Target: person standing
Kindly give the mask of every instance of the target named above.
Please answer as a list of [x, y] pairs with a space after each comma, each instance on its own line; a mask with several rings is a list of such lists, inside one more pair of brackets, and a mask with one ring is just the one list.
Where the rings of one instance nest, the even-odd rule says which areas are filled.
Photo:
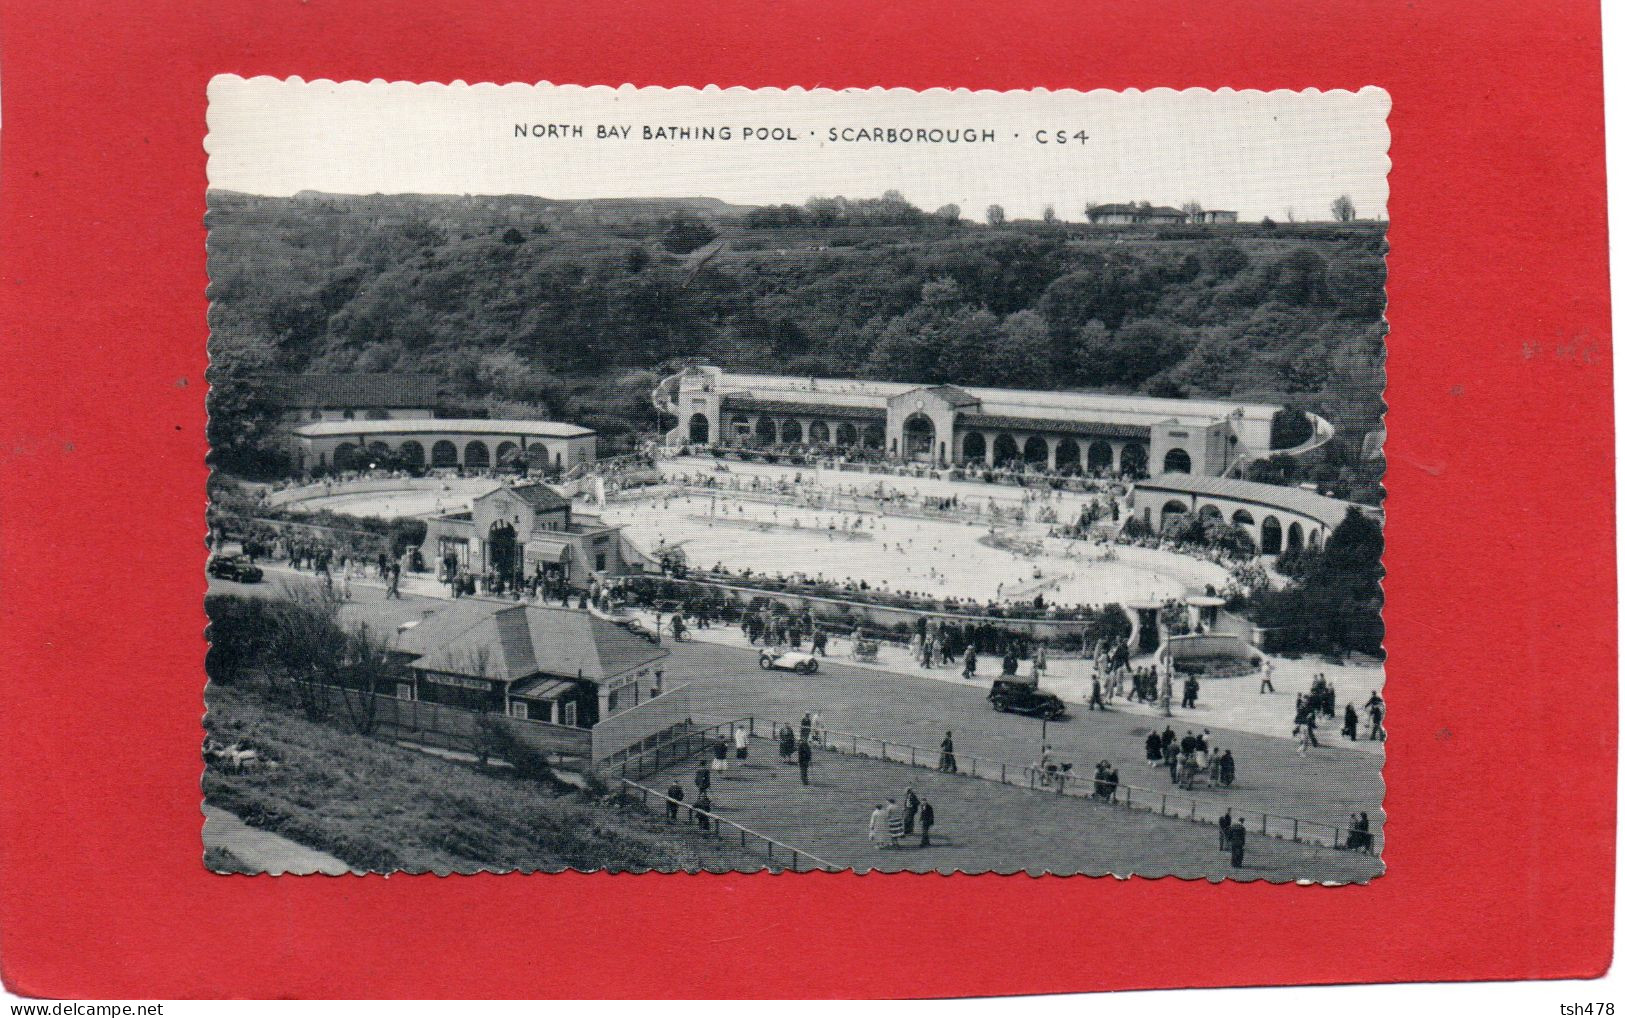
[[884, 848], [886, 825], [886, 807], [882, 804], [877, 803], [869, 818], [868, 835], [870, 842], [878, 848]]
[[799, 726], [800, 734], [800, 741], [805, 743], [810, 741], [812, 725], [812, 721], [810, 713], [804, 713]]
[[1229, 847], [1229, 837], [1231, 829], [1233, 825], [1231, 810], [1227, 809], [1218, 822], [1220, 837], [1220, 843], [1221, 851], [1227, 851]]
[[962, 673], [962, 677], [966, 679], [974, 678], [976, 674], [977, 664], [977, 654], [974, 646], [967, 646], [964, 655]]
[[1271, 659], [1265, 658], [1262, 667], [1259, 694], [1263, 695], [1266, 691], [1272, 694], [1276, 691], [1272, 680], [1273, 678], [1274, 664]]
[[666, 806], [667, 810], [668, 822], [675, 822], [678, 816], [680, 805], [685, 798], [685, 793], [680, 783], [674, 781], [668, 789]]
[[694, 805], [694, 818], [702, 830], [709, 831], [711, 826], [710, 812], [713, 805], [707, 791], [700, 791]]
[[905, 837], [913, 833], [915, 822], [920, 806], [920, 800], [912, 787], [906, 789], [903, 804], [903, 833]]
[[887, 837], [889, 847], [897, 848], [901, 846], [901, 839], [904, 834], [904, 811], [894, 799], [888, 799], [886, 811], [887, 815]]
[[725, 772], [728, 768], [728, 740], [724, 737], [719, 737], [713, 748], [712, 771], [718, 773]]
[[1343, 736], [1352, 741], [1358, 741], [1358, 716], [1352, 703], [1346, 703], [1345, 707], [1342, 731]]
[[694, 782], [698, 793], [702, 794], [706, 792], [711, 785], [711, 775], [706, 765], [702, 763], [696, 770]]
[[781, 728], [779, 743], [779, 754], [782, 762], [787, 764], [794, 762], [796, 747], [796, 741], [793, 728], [789, 725], [785, 725]]
[[828, 636], [827, 632], [821, 628], [815, 629], [812, 639], [812, 647], [813, 653], [819, 656], [827, 656], [827, 644]]
[[743, 761], [747, 759], [748, 755], [749, 736], [747, 725], [740, 723], [736, 723], [733, 732], [736, 759]]
[[931, 829], [934, 825], [935, 816], [933, 806], [926, 800], [921, 798], [919, 817], [921, 836], [920, 847], [930, 847], [930, 837]]
[[810, 784], [809, 771], [812, 760], [812, 750], [808, 741], [804, 738], [797, 746], [797, 761], [799, 768], [801, 783], [805, 786]]
[[825, 744], [825, 735], [820, 712], [814, 710], [811, 715], [811, 736], [810, 740], [813, 744], [821, 746]]
[[1229, 846], [1232, 868], [1242, 868], [1244, 859], [1247, 833], [1244, 818], [1237, 821], [1229, 831]]
[[1106, 709], [1102, 699], [1102, 692], [1100, 680], [1098, 676], [1092, 679], [1092, 686], [1090, 698], [1088, 704], [1088, 710], [1093, 711], [1098, 710], [1105, 711]]
[[1035, 680], [1042, 677], [1047, 671], [1047, 653], [1045, 643], [1040, 642], [1035, 652], [1034, 659]]
[[951, 731], [947, 731], [940, 744], [940, 752], [938, 770], [947, 773], [957, 774], [958, 772], [955, 750]]

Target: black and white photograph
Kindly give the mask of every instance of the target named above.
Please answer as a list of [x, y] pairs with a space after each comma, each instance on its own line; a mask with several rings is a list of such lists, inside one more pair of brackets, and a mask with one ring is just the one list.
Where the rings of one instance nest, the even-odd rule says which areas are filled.
[[1384, 837], [1383, 463], [1389, 104], [1385, 91], [809, 91], [220, 78], [210, 83], [208, 113], [209, 477], [201, 853], [215, 873], [937, 872], [1358, 884], [1381, 878]]

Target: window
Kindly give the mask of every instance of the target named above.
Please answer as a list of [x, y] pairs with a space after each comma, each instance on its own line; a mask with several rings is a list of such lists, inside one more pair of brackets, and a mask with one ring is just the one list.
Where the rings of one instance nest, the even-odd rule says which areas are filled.
[[415, 699], [413, 687], [411, 683], [405, 682], [397, 682], [395, 685], [395, 697], [399, 699], [409, 701]]
[[509, 708], [508, 712], [510, 717], [526, 720], [530, 720], [529, 704], [523, 701], [514, 700], [509, 702]]
[[563, 718], [562, 723], [567, 726], [574, 727], [577, 725], [577, 704], [573, 702], [566, 702], [563, 706]]
[[606, 555], [601, 552], [596, 554], [595, 559], [595, 571], [602, 572], [606, 570]]

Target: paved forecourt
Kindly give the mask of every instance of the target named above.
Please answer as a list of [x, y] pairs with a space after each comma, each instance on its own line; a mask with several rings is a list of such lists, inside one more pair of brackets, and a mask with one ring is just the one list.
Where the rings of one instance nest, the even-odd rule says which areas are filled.
[[[1252, 835], [1242, 868], [1232, 867], [1214, 826], [1154, 815], [1107, 804], [823, 750], [815, 751], [808, 785], [802, 786], [797, 766], [781, 762], [771, 739], [752, 739], [749, 760], [730, 759], [728, 770], [712, 774], [713, 813], [856, 871], [1074, 874], [1255, 880], [1365, 881], [1381, 872], [1381, 862], [1370, 856]], [[929, 847], [921, 847], [918, 829], [897, 848], [882, 847], [868, 839], [869, 817], [876, 805], [894, 797], [901, 804], [908, 787], [932, 803], [937, 818]], [[694, 773], [709, 758], [703, 754], [646, 777], [639, 782], [663, 795], [674, 780], [682, 784], [689, 803], [695, 800]]]
[[[817, 711], [825, 728], [935, 750], [945, 730], [952, 730], [959, 754], [1015, 764], [1032, 764], [1046, 739], [1056, 755], [1087, 775], [1099, 759], [1112, 760], [1125, 784], [1173, 790], [1165, 770], [1144, 764], [1144, 736], [1170, 723], [1179, 735], [1209, 725], [1211, 714], [1175, 708], [1172, 720], [1121, 711], [1088, 712], [1074, 706], [1072, 716], [1044, 727], [1037, 719], [995, 712], [986, 700], [986, 687], [881, 671], [827, 659], [813, 676], [759, 669], [755, 649], [698, 642], [667, 644], [673, 655], [664, 662], [667, 685], [688, 683], [696, 721], [709, 724], [754, 715], [759, 726], [796, 721], [806, 712]], [[1238, 762], [1238, 782], [1230, 789], [1200, 787], [1188, 794], [1204, 803], [1204, 810], [1264, 811], [1334, 826], [1346, 825], [1351, 812], [1369, 812], [1374, 832], [1382, 829], [1382, 755], [1338, 745], [1329, 737], [1324, 748], [1300, 757], [1289, 740], [1212, 726], [1214, 745], [1232, 750]], [[343, 609], [346, 620], [387, 631], [445, 603], [442, 599], [409, 593], [401, 600], [386, 600], [377, 581], [356, 581], [353, 601]], [[263, 584], [248, 585], [211, 580], [211, 591], [274, 596], [284, 583], [312, 583], [312, 576], [272, 565]], [[425, 590], [443, 589], [429, 583], [412, 585]]]

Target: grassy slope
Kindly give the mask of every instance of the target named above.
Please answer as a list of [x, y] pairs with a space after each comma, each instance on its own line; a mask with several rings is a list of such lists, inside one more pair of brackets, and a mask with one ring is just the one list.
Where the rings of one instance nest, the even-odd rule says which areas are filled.
[[449, 873], [489, 870], [556, 871], [565, 869], [656, 870], [756, 870], [763, 858], [723, 842], [701, 840], [691, 827], [670, 827], [639, 812], [581, 802], [575, 795], [559, 796], [534, 783], [492, 774], [312, 722], [245, 690], [211, 684], [206, 693], [209, 732], [222, 742], [248, 738], [281, 764], [277, 769], [241, 774], [205, 771], [205, 801], [237, 814], [252, 826], [267, 829], [368, 870]]

